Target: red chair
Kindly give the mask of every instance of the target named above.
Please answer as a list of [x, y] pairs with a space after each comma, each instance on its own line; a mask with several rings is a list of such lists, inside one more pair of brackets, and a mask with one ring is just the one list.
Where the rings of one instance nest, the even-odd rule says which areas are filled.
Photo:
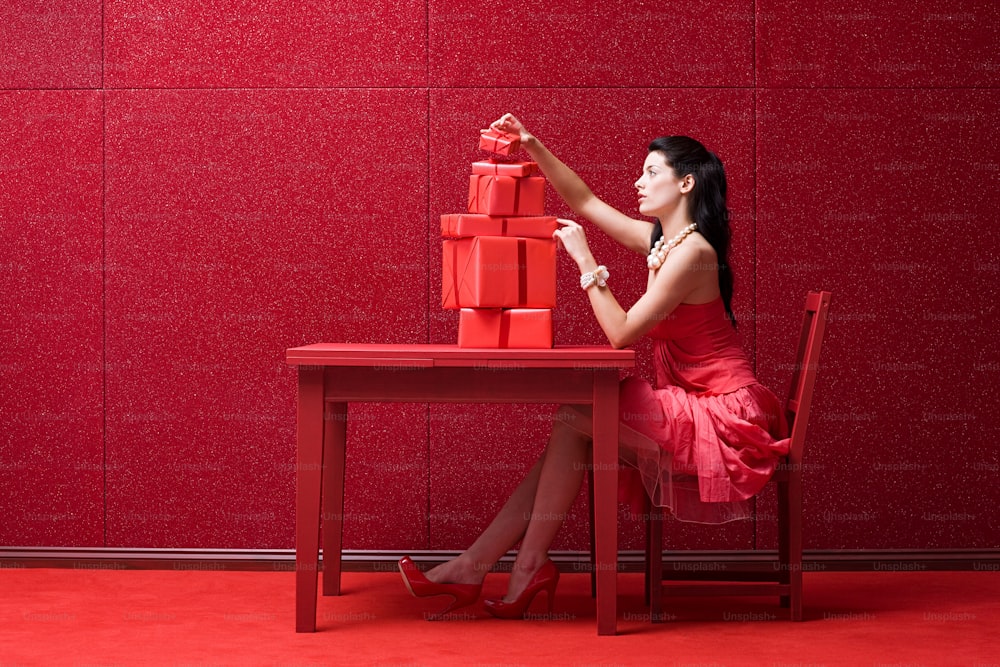
[[791, 620], [802, 621], [802, 464], [807, 425], [823, 336], [832, 295], [829, 291], [808, 292], [802, 327], [786, 409], [791, 438], [789, 454], [781, 460], [771, 481], [777, 484], [779, 546], [772, 576], [717, 581], [692, 583], [664, 582], [662, 560], [663, 515], [651, 507], [647, 514], [646, 589], [652, 622], [662, 621], [662, 600], [664, 588], [678, 595], [778, 595], [782, 607], [789, 607]]

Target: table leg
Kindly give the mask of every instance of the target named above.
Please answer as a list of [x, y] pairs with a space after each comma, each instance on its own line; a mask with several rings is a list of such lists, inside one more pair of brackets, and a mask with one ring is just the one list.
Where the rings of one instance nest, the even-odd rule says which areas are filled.
[[321, 488], [322, 481], [324, 378], [324, 369], [300, 366], [298, 373], [297, 439], [296, 474], [296, 632], [314, 632], [316, 628], [316, 614]]
[[341, 564], [344, 498], [347, 410], [347, 403], [329, 403], [324, 418], [325, 427], [324, 450], [322, 529], [323, 541], [323, 595], [341, 595]]
[[617, 578], [617, 504], [618, 462], [618, 406], [619, 392], [617, 371], [607, 372], [595, 371], [594, 382], [593, 423], [594, 509], [594, 535], [597, 576], [597, 622], [599, 635], [615, 635], [617, 630], [616, 590]]

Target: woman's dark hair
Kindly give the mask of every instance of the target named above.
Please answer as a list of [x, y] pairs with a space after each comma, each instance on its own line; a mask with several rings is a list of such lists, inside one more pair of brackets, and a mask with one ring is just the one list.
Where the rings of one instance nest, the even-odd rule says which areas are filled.
[[[731, 301], [733, 293], [733, 274], [728, 262], [730, 243], [729, 213], [726, 201], [727, 183], [722, 161], [699, 142], [687, 136], [666, 136], [657, 138], [650, 143], [648, 150], [661, 152], [677, 177], [682, 179], [686, 175], [694, 175], [694, 186], [690, 194], [690, 213], [699, 233], [710, 243], [717, 255], [719, 288], [727, 315], [735, 328], [736, 320], [731, 308]], [[651, 248], [662, 234], [662, 225], [658, 219], [654, 227], [650, 243]]]

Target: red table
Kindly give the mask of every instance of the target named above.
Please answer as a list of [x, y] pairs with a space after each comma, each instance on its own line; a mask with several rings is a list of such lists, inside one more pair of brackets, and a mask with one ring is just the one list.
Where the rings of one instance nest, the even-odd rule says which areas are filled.
[[616, 634], [618, 398], [619, 369], [634, 366], [634, 352], [606, 347], [571, 346], [548, 349], [476, 349], [445, 345], [322, 344], [287, 349], [286, 362], [298, 367], [296, 531], [296, 632], [314, 632], [316, 624], [319, 537], [321, 515], [324, 540], [323, 595], [340, 595], [344, 473], [348, 402], [442, 402], [555, 403], [593, 406], [594, 522], [597, 608], [597, 630], [600, 635]]

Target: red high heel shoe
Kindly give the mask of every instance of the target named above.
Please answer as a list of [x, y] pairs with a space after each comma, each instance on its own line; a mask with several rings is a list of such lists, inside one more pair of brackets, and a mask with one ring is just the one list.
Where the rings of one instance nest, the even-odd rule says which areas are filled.
[[484, 601], [485, 610], [497, 618], [508, 619], [523, 619], [531, 603], [539, 591], [546, 590], [548, 597], [548, 612], [551, 616], [553, 609], [555, 591], [559, 577], [559, 572], [554, 563], [549, 559], [539, 569], [522, 593], [514, 600], [510, 602], [505, 602], [501, 599], [488, 599]]
[[447, 595], [453, 598], [452, 602], [443, 610], [429, 617], [430, 620], [435, 620], [456, 609], [473, 604], [478, 600], [481, 592], [482, 584], [463, 584], [437, 583], [430, 581], [416, 565], [408, 555], [399, 560], [398, 566], [403, 578], [404, 583], [411, 594], [415, 597], [427, 597], [441, 595]]

